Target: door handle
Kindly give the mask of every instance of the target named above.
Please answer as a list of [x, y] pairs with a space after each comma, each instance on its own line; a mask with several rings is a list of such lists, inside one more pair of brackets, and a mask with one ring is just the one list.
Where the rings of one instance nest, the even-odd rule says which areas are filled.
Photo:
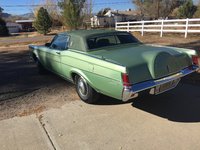
[[60, 55], [60, 52], [56, 52], [56, 53]]

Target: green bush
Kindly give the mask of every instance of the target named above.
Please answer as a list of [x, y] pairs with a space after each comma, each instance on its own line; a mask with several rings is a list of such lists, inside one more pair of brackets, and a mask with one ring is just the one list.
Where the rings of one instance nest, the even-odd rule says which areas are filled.
[[187, 0], [183, 5], [179, 7], [178, 12], [178, 18], [192, 18], [197, 9], [196, 5], [195, 7], [192, 0]]
[[0, 19], [0, 36], [5, 36], [9, 35], [9, 32], [6, 26], [6, 22], [1, 18]]

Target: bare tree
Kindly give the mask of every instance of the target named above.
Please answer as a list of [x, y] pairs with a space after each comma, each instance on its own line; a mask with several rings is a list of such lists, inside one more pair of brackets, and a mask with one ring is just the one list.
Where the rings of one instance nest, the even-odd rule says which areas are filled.
[[46, 8], [48, 12], [52, 19], [53, 25], [54, 26], [58, 26], [62, 24], [62, 22], [61, 24], [62, 20], [59, 8], [57, 5], [58, 1], [56, 0], [43, 0], [45, 10]]
[[197, 10], [194, 15], [193, 18], [200, 18], [200, 0], [199, 0], [197, 6]]
[[66, 25], [71, 29], [77, 29], [83, 25], [83, 20], [85, 16], [84, 14], [85, 0], [61, 0], [58, 4], [61, 10], [61, 12], [63, 19], [64, 20]]
[[142, 0], [133, 0], [132, 2], [134, 3], [139, 11], [141, 16], [144, 16], [144, 5], [145, 7], [144, 3], [146, 3]]
[[[38, 12], [38, 11], [40, 8], [41, 7], [45, 8], [48, 12], [51, 18], [53, 25], [52, 25], [53, 27], [62, 25], [62, 21], [60, 11], [58, 5], [57, 7], [57, 3], [58, 1], [56, 0], [40, 0], [39, 4], [40, 2], [39, 6], [34, 7], [36, 6], [34, 6], [32, 9], [32, 13], [33, 12], [35, 17], [37, 16]], [[35, 5], [35, 4], [34, 0], [32, 0], [32, 4]]]
[[85, 12], [84, 12], [86, 16], [87, 18], [87, 16], [90, 17], [92, 16], [93, 4], [93, 0], [87, 0], [84, 5], [85, 5], [84, 8]]
[[132, 2], [136, 5], [138, 10], [140, 11], [141, 17], [142, 19], [145, 16], [147, 16], [153, 19], [164, 18], [168, 16], [173, 10], [183, 4], [186, 0], [133, 0]]

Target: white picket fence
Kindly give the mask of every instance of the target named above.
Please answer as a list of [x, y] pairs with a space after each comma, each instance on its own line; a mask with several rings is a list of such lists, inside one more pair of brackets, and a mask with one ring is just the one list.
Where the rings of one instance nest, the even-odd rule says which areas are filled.
[[115, 30], [122, 31], [133, 32], [137, 31], [141, 32], [142, 37], [144, 34], [144, 32], [159, 32], [161, 38], [163, 35], [163, 33], [183, 33], [185, 34], [185, 38], [187, 38], [188, 33], [200, 33], [200, 18], [197, 18], [193, 19], [180, 19], [166, 20], [162, 20], [144, 21], [124, 22], [116, 22], [115, 29]]

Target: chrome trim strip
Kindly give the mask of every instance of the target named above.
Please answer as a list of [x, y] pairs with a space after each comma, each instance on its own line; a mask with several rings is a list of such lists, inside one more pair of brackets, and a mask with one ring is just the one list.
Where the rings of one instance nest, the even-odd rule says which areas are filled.
[[[193, 65], [193, 66], [188, 67], [180, 71], [180, 72], [173, 75], [156, 80], [153, 80], [140, 83], [136, 84], [132, 85], [134, 86], [124, 87], [122, 95], [122, 100], [124, 101], [128, 101], [128, 100], [133, 98], [137, 95], [138, 97], [138, 92], [139, 92], [156, 87], [157, 86], [164, 84], [177, 79], [180, 78], [181, 78], [187, 75], [197, 71], [200, 70], [200, 66]], [[131, 96], [135, 94], [135, 96], [131, 97]]]

